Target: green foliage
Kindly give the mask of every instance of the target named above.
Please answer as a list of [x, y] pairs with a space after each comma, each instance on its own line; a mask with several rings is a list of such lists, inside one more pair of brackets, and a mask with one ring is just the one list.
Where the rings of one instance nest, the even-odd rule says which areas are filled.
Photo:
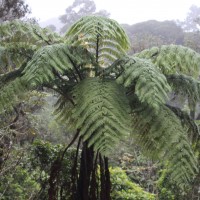
[[169, 177], [169, 171], [166, 169], [165, 169], [161, 171], [161, 175], [158, 181], [157, 180], [158, 196], [159, 200], [179, 200], [188, 199], [186, 196], [186, 199], [184, 195], [187, 194], [189, 188], [184, 188], [184, 190], [182, 190], [178, 187], [173, 182]]
[[12, 110], [13, 106], [14, 105], [18, 102], [19, 102], [20, 97], [22, 97], [23, 93], [28, 91], [29, 86], [27, 86], [27, 84], [24, 80], [24, 79], [17, 78], [17, 79], [9, 84], [4, 86], [3, 88], [0, 87], [1, 88], [0, 93], [0, 112], [3, 112], [7, 110]]
[[40, 199], [44, 199], [44, 200], [48, 199], [48, 190], [50, 187], [50, 178], [52, 173], [54, 172], [55, 163], [57, 163], [57, 167], [61, 167], [57, 175], [58, 180], [53, 180], [57, 183], [58, 191], [58, 195], [60, 199], [70, 199], [70, 196], [72, 192], [71, 186], [72, 184], [71, 170], [74, 163], [75, 156], [76, 154], [76, 150], [72, 148], [72, 149], [67, 150], [69, 151], [64, 155], [62, 162], [57, 162], [59, 157], [61, 156], [64, 150], [64, 149], [63, 145], [57, 144], [52, 144], [52, 143], [41, 140], [36, 140], [33, 144], [31, 148], [31, 156], [30, 154], [31, 159], [30, 163], [32, 168], [33, 168], [36, 173], [34, 179], [37, 180], [37, 181], [40, 186], [40, 193], [37, 194], [37, 198]]
[[0, 63], [1, 69], [0, 68], [0, 73], [4, 73], [8, 71], [12, 71], [13, 69], [18, 68], [32, 56], [35, 50], [37, 50], [37, 46], [33, 44], [34, 45], [24, 42], [7, 42], [1, 47], [0, 45], [0, 59], [1, 59]]
[[27, 65], [23, 72], [25, 76], [26, 81], [35, 85], [46, 83], [47, 83], [56, 79], [56, 76], [60, 76], [65, 75], [65, 73], [71, 74], [70, 73], [70, 71], [75, 70], [74, 67], [79, 66], [83, 68], [86, 64], [86, 60], [88, 63], [89, 61], [93, 62], [92, 57], [87, 50], [84, 49], [80, 47], [67, 46], [66, 44], [53, 44], [55, 45], [50, 45], [42, 48], [37, 51], [34, 55], [32, 59]]
[[120, 168], [116, 168], [118, 167], [114, 168], [111, 168], [109, 169], [111, 174], [112, 190], [111, 195], [112, 199], [119, 200], [152, 200], [156, 199], [154, 195], [150, 193], [146, 192], [138, 185], [130, 181], [125, 172], [125, 171]]
[[[32, 150], [35, 158], [34, 158], [33, 162], [39, 162], [39, 166], [44, 170], [45, 168], [50, 166], [50, 165], [58, 156], [62, 148], [62, 145], [54, 145], [49, 142], [47, 142], [40, 140], [36, 140], [33, 144]], [[49, 165], [49, 166], [47, 165], [48, 163]]]
[[173, 111], [176, 116], [180, 119], [182, 125], [186, 131], [188, 135], [188, 139], [192, 146], [195, 151], [198, 151], [199, 135], [199, 130], [198, 123], [191, 118], [187, 113], [183, 111], [179, 108], [173, 107], [168, 105], [169, 109]]
[[5, 176], [1, 178], [0, 191], [0, 199], [3, 200], [26, 200], [32, 197], [34, 197], [37, 192], [39, 192], [39, 185], [34, 179], [34, 174], [25, 169], [21, 166], [17, 166], [14, 170], [14, 173], [7, 173], [6, 176]]
[[39, 48], [47, 44], [58, 43], [56, 42], [61, 42], [61, 38], [59, 35], [52, 32], [46, 29], [44, 29], [33, 23], [21, 21], [19, 20], [12, 20], [14, 21], [10, 21], [2, 23], [0, 27], [0, 54], [1, 62], [0, 60], [1, 70], [6, 67], [10, 72], [11, 68], [12, 70], [18, 68], [25, 62], [27, 62], [27, 60], [30, 60], [34, 52]]
[[164, 45], [159, 48], [160, 47], [154, 47], [150, 49], [147, 49], [135, 55], [136, 56], [140, 58], [151, 59], [152, 62], [165, 74], [170, 74], [181, 73], [195, 77], [198, 77], [199, 73], [199, 69], [200, 55], [191, 49], [189, 48], [177, 45]]
[[33, 23], [21, 21], [22, 20], [12, 20], [14, 21], [10, 21], [2, 23], [0, 27], [0, 44], [11, 43], [16, 44], [14, 43], [22, 42], [26, 44], [27, 43], [37, 45], [35, 46], [40, 47], [46, 44], [50, 44], [63, 41], [60, 39], [62, 39], [59, 35], [47, 29], [42, 28], [38, 25]]

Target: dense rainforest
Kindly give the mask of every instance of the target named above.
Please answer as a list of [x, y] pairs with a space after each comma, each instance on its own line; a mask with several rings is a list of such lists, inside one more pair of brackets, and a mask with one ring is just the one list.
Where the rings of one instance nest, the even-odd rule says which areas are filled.
[[123, 200], [198, 200], [200, 196], [200, 184], [199, 157], [200, 145], [199, 128], [200, 112], [199, 108], [200, 94], [200, 83], [199, 79], [200, 67], [199, 19], [200, 10], [197, 6], [192, 6], [189, 14], [184, 22], [167, 21], [161, 22], [153, 20], [131, 25], [121, 24], [109, 18], [109, 13], [104, 10], [97, 12], [93, 1], [88, 0], [78, 13], [69, 12], [81, 2], [76, 0], [73, 4], [60, 19], [64, 25], [59, 33], [52, 30], [52, 26], [41, 28], [35, 19], [24, 18], [29, 11], [29, 7], [22, 1], [3, 1], [0, 10], [6, 10], [0, 18], [0, 195], [0, 199], [5, 200]]

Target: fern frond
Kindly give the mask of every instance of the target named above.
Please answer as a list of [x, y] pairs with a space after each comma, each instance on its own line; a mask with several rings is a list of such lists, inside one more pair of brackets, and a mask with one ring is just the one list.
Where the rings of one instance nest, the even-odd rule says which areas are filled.
[[93, 59], [91, 55], [88, 51], [80, 47], [76, 47], [68, 46], [65, 44], [53, 44], [55, 45], [50, 45], [42, 48], [37, 51], [34, 55], [32, 59], [27, 65], [23, 72], [28, 82], [32, 82], [34, 84], [40, 84], [47, 83], [54, 80], [55, 78], [55, 72], [64, 75], [65, 71], [69, 73], [74, 70], [76, 74], [78, 71], [77, 67], [82, 67], [88, 63], [93, 63], [92, 59]]
[[146, 103], [153, 108], [157, 110], [159, 109], [160, 105], [165, 104], [165, 103], [168, 98], [168, 93], [171, 89], [167, 82], [167, 81], [164, 75], [160, 73], [160, 72], [150, 61], [143, 59], [138, 58], [136, 57], [132, 57], [134, 58], [129, 58], [124, 65], [124, 72], [117, 78], [117, 82], [124, 85], [126, 87], [128, 87], [133, 86], [134, 88], [134, 92], [138, 97], [141, 102], [145, 102]]
[[133, 131], [132, 133], [136, 140], [136, 142], [140, 144], [144, 152], [151, 157], [153, 156], [154, 159], [158, 159], [158, 158], [167, 163], [169, 168], [171, 172], [170, 176], [172, 180], [182, 187], [190, 182], [198, 171], [198, 167], [197, 160], [195, 156], [190, 143], [188, 139], [187, 129], [182, 126], [181, 122], [177, 116], [169, 109], [165, 105], [160, 109], [160, 113], [155, 113], [152, 109], [148, 109], [148, 106], [140, 103], [135, 97], [132, 103], [133, 108], [132, 119]]
[[18, 20], [14, 20], [12, 21], [4, 22], [0, 24], [0, 44], [8, 43], [9, 42], [28, 42], [33, 44], [37, 44], [37, 46], [40, 46], [50, 44], [57, 43], [62, 41], [62, 38], [57, 34], [47, 29], [41, 28], [39, 25], [22, 21]]
[[102, 80], [98, 78], [89, 78], [82, 81], [74, 88], [73, 93], [75, 106], [67, 113], [71, 115], [66, 116], [66, 113], [62, 113], [61, 118], [63, 121], [64, 117], [68, 123], [73, 124], [75, 129], [80, 129], [80, 136], [82, 136], [84, 141], [87, 141], [88, 146], [93, 146], [96, 151], [100, 151], [104, 155], [109, 153], [120, 139], [128, 134], [130, 130], [129, 127], [129, 109], [128, 104], [123, 87], [119, 86], [115, 81], [109, 80]]
[[170, 74], [181, 73], [192, 76], [197, 77], [198, 77], [199, 73], [200, 54], [199, 54], [193, 50], [187, 47], [184, 47], [180, 45], [164, 45], [159, 48], [158, 47], [154, 47], [146, 50], [134, 55], [140, 58], [151, 59], [151, 60], [155, 65], [159, 67], [164, 74]]
[[[83, 46], [96, 55], [96, 62], [101, 66], [107, 66], [113, 62], [113, 60], [114, 60], [120, 57], [125, 54], [125, 53], [129, 48], [129, 41], [127, 36], [123, 29], [122, 29], [116, 21], [104, 17], [96, 16], [87, 16], [82, 18], [73, 25], [68, 32], [67, 31], [66, 37], [69, 41], [76, 45], [78, 44]], [[106, 56], [106, 60], [105, 58], [103, 65], [99, 60], [100, 57], [103, 57], [103, 54], [109, 55], [113, 56], [111, 57]]]

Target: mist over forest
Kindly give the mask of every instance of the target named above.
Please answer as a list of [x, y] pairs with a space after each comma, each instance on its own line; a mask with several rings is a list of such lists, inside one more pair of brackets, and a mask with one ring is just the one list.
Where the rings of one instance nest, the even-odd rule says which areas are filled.
[[[166, 44], [171, 44], [188, 45], [196, 50], [199, 48], [199, 43], [196, 41], [191, 41], [197, 37], [196, 35], [200, 29], [200, 8], [195, 5], [191, 5], [186, 16], [184, 21], [176, 20], [177, 19], [164, 21], [150, 20], [133, 24], [122, 24], [122, 26], [125, 30], [131, 40], [132, 46], [132, 51], [135, 52], [148, 48], [155, 46], [158, 46]], [[96, 8], [95, 1], [88, 1], [76, 0], [73, 4], [66, 8], [66, 14], [48, 20], [40, 23], [42, 27], [47, 27], [59, 33], [64, 34], [70, 26], [83, 16], [92, 15], [98, 15], [108, 17], [110, 17], [110, 13], [105, 10], [97, 10]]]

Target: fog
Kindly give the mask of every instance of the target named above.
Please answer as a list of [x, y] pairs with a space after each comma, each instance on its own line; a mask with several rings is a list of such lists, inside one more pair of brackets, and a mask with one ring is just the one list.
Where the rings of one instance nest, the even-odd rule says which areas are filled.
[[[105, 9], [111, 14], [110, 17], [116, 20], [120, 23], [134, 24], [135, 23], [153, 19], [161, 21], [166, 20], [184, 20], [191, 5], [195, 5], [200, 6], [200, 0], [169, 0], [165, 1], [155, 0], [147, 1], [149, 0], [141, 0], [137, 1], [133, 0], [119, 0], [115, 1], [107, 0], [95, 0], [95, 3], [98, 11], [100, 9]], [[65, 9], [73, 3], [73, 0], [59, 0], [55, 1], [43, 0], [25, 0], [31, 8], [32, 12], [32, 16], [37, 18], [41, 22], [45, 21], [52, 18], [57, 18], [61, 15], [65, 13]]]

